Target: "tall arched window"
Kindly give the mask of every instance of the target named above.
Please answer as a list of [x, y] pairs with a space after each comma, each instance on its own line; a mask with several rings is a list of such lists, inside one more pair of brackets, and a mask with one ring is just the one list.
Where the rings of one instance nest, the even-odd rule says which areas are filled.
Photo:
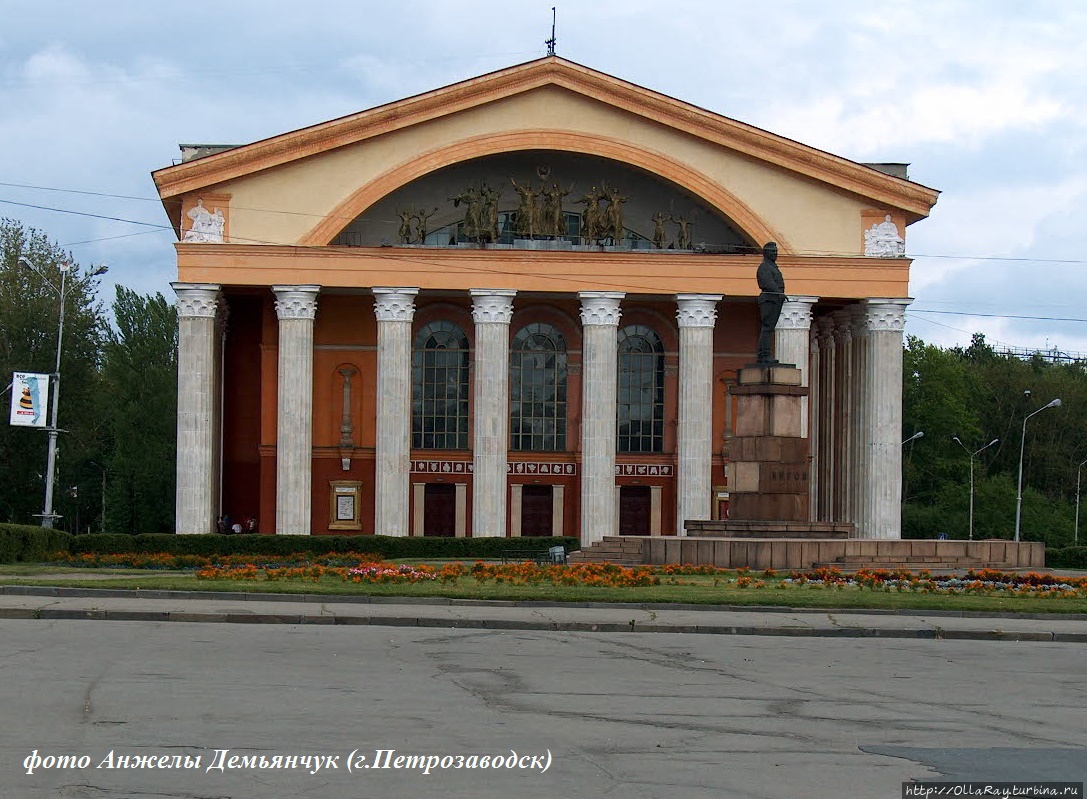
[[510, 412], [511, 448], [518, 451], [563, 451], [566, 447], [567, 352], [564, 337], [552, 326], [545, 323], [533, 323], [522, 328], [513, 339], [510, 355]]
[[631, 325], [618, 330], [617, 443], [617, 451], [623, 453], [663, 453], [664, 387], [664, 350], [660, 337], [649, 327], [642, 325]]
[[449, 321], [436, 321], [427, 324], [416, 334], [412, 356], [413, 386], [413, 410], [412, 447], [424, 449], [468, 449], [468, 397], [469, 348], [467, 338], [459, 326]]

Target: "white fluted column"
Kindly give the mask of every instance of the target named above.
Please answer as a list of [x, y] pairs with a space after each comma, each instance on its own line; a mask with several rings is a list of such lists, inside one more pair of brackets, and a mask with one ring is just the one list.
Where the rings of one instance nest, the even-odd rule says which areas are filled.
[[852, 442], [854, 409], [852, 405], [853, 395], [851, 316], [848, 311], [841, 310], [834, 313], [835, 322], [834, 333], [836, 355], [835, 364], [838, 403], [835, 409], [836, 489], [835, 493], [836, 521], [854, 524], [855, 518], [853, 502], [853, 462], [850, 456]]
[[820, 369], [819, 434], [820, 438], [818, 467], [820, 488], [817, 521], [834, 521], [836, 517], [835, 495], [837, 454], [835, 444], [837, 426], [836, 357], [835, 339], [833, 333], [834, 325], [832, 316], [826, 315], [817, 319], [817, 327], [820, 344]]
[[411, 331], [418, 288], [392, 288], [376, 287], [371, 290], [375, 296], [378, 356], [377, 362], [375, 468], [375, 535], [408, 536], [410, 455], [412, 412], [412, 344]]
[[712, 413], [713, 369], [713, 334], [717, 305], [723, 295], [680, 294], [676, 297], [679, 332], [679, 372], [677, 450], [677, 535], [685, 535], [684, 521], [689, 520], [708, 520], [711, 514]]
[[620, 303], [625, 294], [618, 292], [579, 292], [583, 330], [583, 378], [581, 512], [581, 538], [583, 547], [617, 533], [615, 488], [617, 357], [617, 327], [621, 315]]
[[847, 307], [851, 316], [852, 362], [852, 375], [850, 404], [852, 409], [851, 428], [851, 447], [849, 455], [852, 466], [851, 492], [854, 499], [854, 520], [856, 536], [860, 538], [868, 537], [867, 531], [871, 521], [867, 506], [867, 467], [869, 436], [867, 417], [869, 411], [867, 400], [869, 394], [867, 374], [868, 350], [869, 344], [866, 307], [862, 302]]
[[215, 284], [171, 283], [176, 294], [179, 326], [175, 531], [180, 534], [208, 533], [215, 532], [215, 513], [217, 501], [216, 472], [216, 433], [219, 402], [216, 393], [216, 323], [220, 286]]
[[819, 513], [819, 497], [821, 489], [820, 468], [822, 455], [820, 446], [821, 426], [821, 395], [822, 385], [821, 362], [822, 354], [818, 335], [813, 323], [809, 332], [810, 367], [811, 371], [808, 401], [808, 433], [810, 449], [809, 488], [809, 519], [813, 521], [821, 520]]
[[[775, 331], [775, 358], [783, 363], [793, 363], [801, 372], [801, 385], [806, 387], [810, 386], [810, 346], [812, 310], [819, 298], [811, 296], [788, 296], [784, 304]], [[809, 406], [808, 397], [801, 400], [801, 429], [804, 435], [808, 435], [808, 422]]]
[[311, 533], [312, 485], [312, 436], [313, 334], [319, 286], [314, 285], [272, 286], [276, 298], [275, 307], [279, 323], [278, 362], [276, 534], [307, 535]]
[[865, 498], [868, 504], [866, 538], [901, 539], [901, 504], [902, 356], [902, 339], [906, 308], [913, 299], [881, 299], [866, 300], [868, 339], [866, 415], [868, 450], [866, 464]]
[[475, 326], [475, 366], [473, 460], [473, 537], [502, 537], [506, 535], [507, 504], [506, 499], [509, 410], [509, 328], [513, 313], [515, 290], [471, 289]]

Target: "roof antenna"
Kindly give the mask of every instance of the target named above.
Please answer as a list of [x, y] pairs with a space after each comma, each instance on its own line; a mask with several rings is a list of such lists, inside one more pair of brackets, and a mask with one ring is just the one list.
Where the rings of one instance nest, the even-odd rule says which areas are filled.
[[556, 41], [555, 30], [556, 8], [552, 7], [553, 16], [551, 38], [545, 41], [548, 56], [552, 56], [556, 55]]

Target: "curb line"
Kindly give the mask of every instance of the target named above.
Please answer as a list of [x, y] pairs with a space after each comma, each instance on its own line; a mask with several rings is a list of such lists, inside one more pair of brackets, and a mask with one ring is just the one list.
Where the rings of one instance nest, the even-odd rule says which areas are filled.
[[427, 617], [395, 616], [338, 616], [307, 614], [252, 614], [221, 612], [212, 613], [159, 611], [0, 608], [0, 619], [127, 621], [245, 624], [283, 624], [412, 627], [439, 629], [523, 630], [536, 631], [620, 633], [660, 633], [821, 638], [862, 638], [1087, 643], [1087, 633], [1035, 632], [1007, 632], [1000, 630], [911, 630], [856, 627], [850, 628], [829, 628], [705, 625], [683, 625], [577, 622], [556, 622], [498, 619], [449, 620]]

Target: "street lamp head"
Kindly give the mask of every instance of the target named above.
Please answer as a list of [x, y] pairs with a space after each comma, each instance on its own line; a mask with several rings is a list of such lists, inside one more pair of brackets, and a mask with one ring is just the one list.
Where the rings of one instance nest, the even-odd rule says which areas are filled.
[[902, 442], [903, 445], [914, 441], [923, 437], [924, 435], [924, 431], [918, 431], [910, 437]]
[[102, 275], [108, 272], [108, 265], [103, 264], [94, 269], [89, 275], [89, 277], [93, 277]]
[[72, 265], [67, 262], [61, 262], [57, 264], [59, 272], [66, 273], [72, 269]]
[[1060, 398], [1056, 398], [1045, 406], [1046, 408], [1055, 407], [1059, 407], [1063, 404]]
[[33, 270], [34, 268], [32, 264], [24, 257], [19, 257], [17, 261], [19, 267], [30, 269]]

